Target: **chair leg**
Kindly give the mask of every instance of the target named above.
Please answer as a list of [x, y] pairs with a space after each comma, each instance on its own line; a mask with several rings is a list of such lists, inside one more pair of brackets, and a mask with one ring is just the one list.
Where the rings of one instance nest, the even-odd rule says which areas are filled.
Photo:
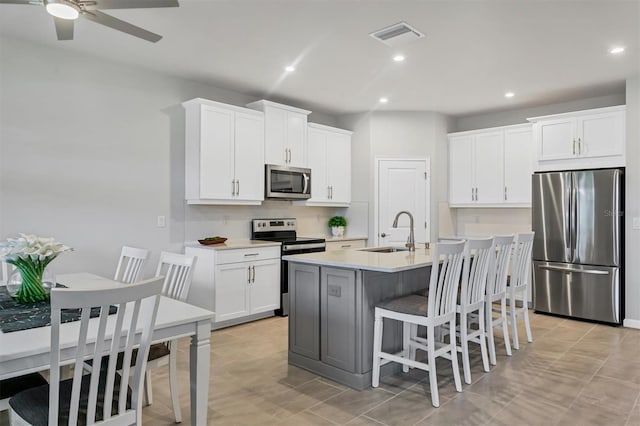
[[145, 396], [146, 405], [150, 405], [153, 403], [152, 386], [150, 375], [151, 377], [150, 371], [146, 371], [148, 372], [145, 372], [144, 382]]
[[[418, 325], [416, 324], [411, 324], [410, 327], [410, 338], [413, 342], [417, 336], [418, 332]], [[416, 347], [412, 345], [410, 345], [409, 352], [409, 357], [412, 361], [416, 359]], [[415, 368], [412, 366], [410, 366], [410, 370], [411, 369]]]
[[174, 345], [169, 355], [169, 373], [170, 389], [173, 407], [175, 418], [176, 423], [181, 423], [182, 421], [180, 404], [179, 397], [179, 392], [177, 382], [177, 345]]
[[489, 356], [491, 365], [496, 365], [496, 356], [495, 347], [494, 330], [493, 317], [491, 303], [487, 307], [485, 303], [485, 311], [487, 334], [489, 350]]
[[501, 301], [501, 310], [502, 326], [505, 345], [506, 351], [508, 356], [512, 356], [512, 354], [509, 336], [508, 327], [508, 323], [506, 309], [506, 302], [504, 298]]
[[383, 321], [382, 317], [376, 315], [374, 322], [373, 356], [372, 379], [372, 387], [379, 387], [380, 367], [381, 361], [380, 354], [382, 347], [382, 343]]
[[[430, 388], [432, 401], [432, 405], [437, 408], [439, 405], [439, 398], [437, 382], [436, 364], [435, 353], [435, 340], [434, 342], [435, 335], [433, 326], [429, 325], [427, 329], [428, 367], [429, 371]], [[455, 345], [454, 347], [454, 354], [455, 352]], [[456, 372], [457, 368], [453, 371]]]
[[516, 300], [514, 296], [510, 301], [509, 311], [510, 311], [509, 315], [513, 334], [513, 346], [517, 351], [519, 348], [519, 344], [517, 324]]
[[[471, 384], [470, 362], [469, 355], [468, 339], [467, 335], [468, 331], [467, 320], [467, 313], [460, 313], [460, 344], [461, 348], [464, 378], [466, 384]], [[455, 334], [451, 334], [451, 338], [453, 341], [455, 348], [456, 342]], [[457, 357], [457, 350], [453, 352], [452, 356]]]
[[[403, 357], [408, 360], [410, 356], [410, 330], [411, 324], [407, 322], [403, 322]], [[409, 366], [406, 364], [402, 364], [402, 371], [405, 373], [409, 372]]]
[[478, 316], [479, 320], [479, 324], [478, 324], [480, 332], [480, 343], [483, 366], [485, 372], [490, 372], [489, 368], [487, 352], [486, 341], [486, 327], [484, 319], [484, 306], [481, 306], [479, 310]]
[[532, 342], [533, 341], [532, 337], [532, 333], [530, 324], [528, 312], [528, 308], [525, 301], [523, 308], [524, 317], [526, 333], [528, 342]]
[[[458, 363], [456, 343], [455, 340], [455, 334], [453, 334], [454, 338], [450, 340], [451, 359], [454, 378], [455, 387], [457, 392], [462, 392], [462, 389], [460, 376]], [[455, 317], [450, 323], [450, 330], [455, 330]], [[435, 367], [435, 360], [434, 365]]]

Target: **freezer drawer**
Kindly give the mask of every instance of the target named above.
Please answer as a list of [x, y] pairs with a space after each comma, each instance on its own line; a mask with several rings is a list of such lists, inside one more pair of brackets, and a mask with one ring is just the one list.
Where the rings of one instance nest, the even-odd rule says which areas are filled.
[[534, 310], [539, 311], [593, 320], [619, 324], [621, 320], [620, 281], [620, 268], [537, 261], [533, 261], [534, 271]]

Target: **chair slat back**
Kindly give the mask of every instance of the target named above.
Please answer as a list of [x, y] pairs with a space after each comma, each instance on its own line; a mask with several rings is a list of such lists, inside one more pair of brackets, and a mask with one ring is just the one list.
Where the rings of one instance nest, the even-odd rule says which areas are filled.
[[485, 294], [490, 265], [491, 256], [495, 253], [493, 236], [488, 238], [468, 239], [465, 246], [462, 275], [461, 294], [460, 305], [469, 305], [484, 301]]
[[135, 282], [139, 280], [139, 275], [145, 262], [149, 255], [149, 250], [145, 249], [123, 246], [118, 264], [115, 272], [114, 280], [122, 282], [127, 284]]
[[511, 263], [511, 273], [510, 286], [519, 287], [526, 286], [530, 280], [532, 256], [531, 255], [534, 236], [534, 232], [528, 232], [524, 233], [517, 233], [515, 238], [512, 258]]
[[[427, 315], [434, 318], [445, 315], [455, 313], [457, 293], [461, 272], [463, 254], [465, 243], [463, 240], [458, 242], [444, 243], [439, 243], [435, 244], [428, 294], [428, 308]], [[438, 268], [438, 262], [440, 258], [442, 262]]]
[[[82, 388], [83, 364], [88, 357], [92, 357], [94, 368], [90, 371], [89, 388], [86, 406], [86, 420], [82, 422], [88, 425], [96, 423], [96, 416], [111, 424], [132, 424], [136, 422], [136, 411], [142, 396], [144, 374], [163, 281], [163, 277], [156, 277], [149, 280], [121, 287], [105, 289], [51, 289], [51, 356], [49, 410], [49, 426], [58, 425], [60, 369], [60, 318], [62, 309], [79, 309], [81, 314], [71, 394], [69, 422], [69, 426], [76, 426], [79, 422], [81, 394], [86, 391], [86, 386]], [[88, 340], [88, 330], [96, 325], [90, 322], [90, 311], [97, 306], [100, 310], [95, 343]], [[124, 345], [124, 358], [122, 375], [116, 376], [118, 353], [122, 351]], [[133, 375], [128, 374], [134, 345], [139, 345]], [[98, 386], [100, 382], [105, 383], [105, 393], [102, 401], [98, 397]], [[129, 384], [131, 388], [131, 410], [126, 407]], [[117, 315], [109, 316], [109, 309], [112, 304], [118, 308]], [[113, 403], [117, 403], [116, 414], [112, 415]], [[114, 401], [114, 389], [119, 399]], [[97, 411], [102, 404], [102, 413]]]
[[492, 296], [500, 294], [506, 291], [507, 276], [508, 272], [512, 245], [514, 237], [513, 235], [508, 235], [504, 236], [494, 236], [495, 256], [491, 256], [491, 263], [489, 271], [489, 275], [486, 294]]
[[196, 257], [179, 254], [166, 252], [161, 252], [160, 259], [156, 272], [156, 276], [164, 275], [165, 279], [162, 292], [163, 295], [182, 301], [187, 299], [192, 278], [193, 270], [196, 261]]

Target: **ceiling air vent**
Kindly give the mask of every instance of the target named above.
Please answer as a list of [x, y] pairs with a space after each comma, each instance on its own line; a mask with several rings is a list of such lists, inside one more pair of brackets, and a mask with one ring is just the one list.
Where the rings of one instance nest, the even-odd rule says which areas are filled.
[[400, 22], [391, 26], [381, 29], [370, 34], [370, 36], [391, 47], [396, 47], [424, 37], [424, 34], [404, 22]]

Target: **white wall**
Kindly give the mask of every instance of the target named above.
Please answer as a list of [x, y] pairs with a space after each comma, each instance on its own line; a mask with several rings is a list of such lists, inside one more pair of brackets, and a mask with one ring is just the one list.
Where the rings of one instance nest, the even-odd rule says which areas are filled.
[[[180, 102], [195, 97], [203, 97], [240, 106], [257, 99], [245, 95], [65, 50], [40, 46], [25, 42], [0, 38], [0, 240], [21, 232], [50, 236], [75, 248], [74, 252], [63, 255], [52, 264], [57, 272], [88, 271], [108, 276], [113, 274], [120, 248], [124, 244], [151, 248], [153, 255], [145, 272], [152, 273], [160, 250], [180, 250], [183, 241], [209, 235], [249, 236], [249, 219], [256, 217], [298, 216], [302, 233], [325, 233], [327, 219], [335, 213], [335, 209], [293, 207], [290, 202], [268, 203], [260, 207], [185, 206], [184, 199], [184, 115]], [[337, 120], [330, 115], [313, 113], [309, 120], [335, 126]], [[156, 228], [157, 215], [167, 216], [167, 228]]]
[[627, 106], [626, 117], [627, 132], [626, 137], [626, 157], [627, 163], [625, 181], [626, 192], [625, 201], [625, 308], [625, 325], [640, 328], [640, 261], [640, 230], [632, 230], [632, 217], [640, 217], [640, 86], [640, 74], [626, 80], [626, 102]]
[[340, 125], [355, 131], [352, 143], [352, 196], [355, 200], [369, 203], [368, 216], [370, 242], [374, 240], [374, 230], [375, 222], [373, 205], [375, 200], [374, 186], [375, 178], [375, 157], [397, 158], [421, 158], [430, 157], [432, 174], [431, 191], [431, 238], [433, 242], [438, 237], [438, 205], [447, 199], [446, 185], [448, 169], [446, 159], [448, 158], [446, 136], [450, 123], [446, 117], [440, 114], [431, 112], [374, 112], [366, 114], [350, 115], [338, 118]]

